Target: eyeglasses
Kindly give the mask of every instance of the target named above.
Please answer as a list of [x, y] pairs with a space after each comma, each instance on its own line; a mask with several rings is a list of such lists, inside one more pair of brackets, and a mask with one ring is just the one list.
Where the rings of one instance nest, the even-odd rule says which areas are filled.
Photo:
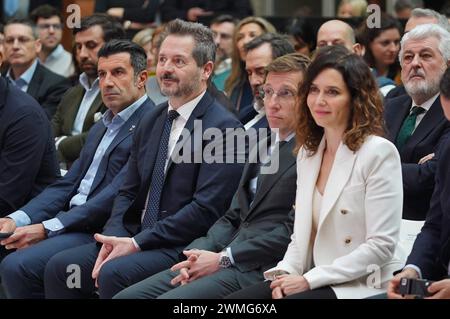
[[63, 26], [62, 24], [41, 24], [37, 25], [38, 28], [43, 30], [52, 28], [56, 30], [60, 30], [64, 27]]
[[16, 38], [14, 37], [6, 37], [4, 40], [5, 43], [9, 45], [13, 45], [16, 40], [22, 45], [27, 43], [31, 41], [34, 41], [34, 39], [29, 37], [24, 36], [20, 36]]
[[295, 97], [298, 93], [289, 89], [282, 89], [277, 92], [274, 91], [272, 87], [268, 86], [263, 87], [264, 99], [270, 99], [274, 96], [276, 96], [281, 100], [289, 100]]

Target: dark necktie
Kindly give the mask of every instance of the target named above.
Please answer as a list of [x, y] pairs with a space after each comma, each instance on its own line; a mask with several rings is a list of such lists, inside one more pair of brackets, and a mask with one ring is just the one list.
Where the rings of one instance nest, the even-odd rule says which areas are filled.
[[418, 115], [425, 112], [424, 108], [418, 106], [414, 106], [409, 114], [404, 121], [397, 136], [396, 143], [397, 146], [399, 150], [403, 150], [402, 149], [408, 140], [411, 136], [415, 128], [416, 120]]
[[177, 111], [171, 110], [168, 114], [165, 123], [162, 135], [161, 136], [158, 153], [156, 159], [152, 174], [147, 203], [142, 224], [142, 229], [152, 228], [158, 219], [161, 195], [164, 183], [165, 170], [165, 166], [168, 154], [168, 144], [173, 121], [180, 115]]

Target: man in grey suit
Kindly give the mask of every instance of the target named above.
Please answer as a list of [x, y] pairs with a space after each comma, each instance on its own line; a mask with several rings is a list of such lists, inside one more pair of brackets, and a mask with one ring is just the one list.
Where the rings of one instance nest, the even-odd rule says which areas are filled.
[[[293, 154], [295, 142], [292, 119], [295, 118], [295, 106], [298, 102], [298, 90], [309, 60], [300, 54], [294, 53], [277, 58], [266, 69], [268, 73], [264, 89], [264, 100], [268, 121], [275, 138], [265, 157], [252, 152], [249, 161], [246, 165], [237, 191], [227, 212], [209, 230], [206, 236], [196, 239], [183, 251], [187, 259], [124, 290], [114, 297], [118, 299], [141, 298], [191, 299], [212, 298], [222, 298], [242, 288], [264, 280], [263, 271], [271, 267], [285, 253], [292, 230], [293, 216], [292, 205], [295, 199], [296, 187], [296, 160]], [[265, 174], [264, 167], [279, 159], [279, 169], [273, 174]], [[270, 143], [269, 138], [259, 143]]]

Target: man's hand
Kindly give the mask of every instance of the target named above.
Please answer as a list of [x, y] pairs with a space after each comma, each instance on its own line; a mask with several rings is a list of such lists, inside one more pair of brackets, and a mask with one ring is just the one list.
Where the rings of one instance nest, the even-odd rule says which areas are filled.
[[[183, 252], [188, 259], [185, 261], [179, 263], [172, 267], [172, 271], [180, 270], [180, 276], [175, 277], [172, 281], [173, 284], [181, 283], [184, 284], [195, 280], [202, 277], [212, 274], [220, 269], [219, 265], [220, 253], [216, 253], [204, 250], [198, 250], [195, 249]], [[183, 274], [181, 271], [183, 269]]]
[[16, 225], [14, 220], [10, 218], [0, 218], [0, 232], [4, 233], [8, 233], [13, 232], [16, 230]]
[[419, 278], [419, 275], [416, 270], [415, 270], [411, 268], [405, 268], [403, 271], [394, 276], [391, 280], [388, 285], [387, 291], [387, 295], [389, 299], [407, 299], [406, 296], [403, 296], [398, 293], [398, 286], [399, 288], [401, 278], [412, 278], [416, 279]]
[[280, 299], [286, 296], [289, 296], [293, 294], [299, 293], [310, 290], [310, 286], [306, 279], [302, 276], [298, 275], [279, 275], [276, 280], [272, 281], [270, 287], [272, 290], [272, 299]]
[[122, 19], [124, 15], [124, 8], [119, 7], [115, 7], [113, 8], [109, 8], [111, 9], [107, 10], [107, 14], [111, 16], [116, 17], [120, 19]]
[[11, 236], [1, 241], [0, 244], [4, 246], [7, 250], [14, 249], [21, 249], [26, 248], [43, 240], [47, 238], [47, 235], [45, 230], [43, 224], [36, 224], [22, 227], [18, 227]]
[[424, 299], [450, 299], [450, 279], [445, 279], [432, 283], [428, 288], [428, 292], [434, 295], [431, 296]]
[[199, 17], [204, 16], [209, 16], [214, 14], [214, 12], [212, 11], [206, 11], [203, 9], [198, 7], [194, 7], [194, 8], [189, 9], [187, 13], [187, 17], [188, 21], [195, 22], [197, 22]]
[[429, 154], [425, 156], [419, 160], [418, 164], [423, 164], [430, 160], [434, 158], [435, 154], [434, 153], [430, 153], [432, 154]]
[[139, 251], [133, 243], [131, 238], [110, 236], [106, 236], [98, 234], [95, 234], [94, 237], [97, 241], [103, 244], [96, 261], [92, 273], [92, 278], [96, 280], [96, 286], [99, 273], [102, 266], [107, 262], [115, 258], [132, 254]]

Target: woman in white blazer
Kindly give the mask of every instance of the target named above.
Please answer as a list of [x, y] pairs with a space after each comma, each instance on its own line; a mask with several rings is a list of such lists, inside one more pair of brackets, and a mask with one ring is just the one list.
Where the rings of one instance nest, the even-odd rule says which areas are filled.
[[283, 259], [278, 265], [264, 273], [265, 278], [271, 280], [233, 294], [229, 298], [364, 298], [383, 292], [394, 271], [402, 267], [402, 263], [394, 257], [400, 226], [402, 211], [402, 179], [400, 158], [394, 145], [383, 137], [382, 104], [375, 81], [369, 69], [362, 59], [339, 46], [332, 46], [320, 51], [309, 67], [301, 90], [302, 96], [298, 111], [296, 135], [298, 149], [297, 168], [297, 189], [294, 230], [290, 243]]

